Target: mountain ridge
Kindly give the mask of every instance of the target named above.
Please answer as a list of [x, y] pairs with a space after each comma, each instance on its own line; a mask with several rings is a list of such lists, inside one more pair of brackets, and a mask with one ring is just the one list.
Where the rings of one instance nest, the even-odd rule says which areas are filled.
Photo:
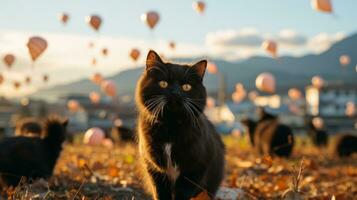
[[[233, 91], [235, 84], [239, 82], [244, 84], [249, 91], [255, 89], [255, 77], [262, 72], [270, 72], [276, 77], [277, 83], [277, 91], [280, 93], [286, 92], [291, 87], [303, 88], [310, 83], [312, 76], [318, 75], [330, 82], [339, 82], [343, 84], [352, 84], [357, 86], [357, 75], [355, 67], [357, 63], [357, 34], [354, 34], [334, 44], [327, 50], [319, 54], [309, 54], [298, 57], [288, 56], [283, 56], [276, 59], [260, 56], [254, 56], [244, 60], [232, 62], [221, 60], [213, 60], [219, 69], [226, 78], [227, 92]], [[41, 90], [31, 96], [42, 98], [49, 94], [57, 96], [73, 94], [81, 94], [85, 95], [92, 91], [100, 91], [99, 87], [93, 84], [87, 79], [83, 79], [69, 84], [59, 85], [47, 89]], [[133, 95], [137, 79], [138, 79], [144, 68], [139, 66], [138, 68], [125, 70], [107, 78], [116, 82], [119, 95]], [[218, 78], [214, 75], [207, 73], [204, 80], [207, 90], [212, 93], [217, 91]], [[339, 62], [339, 57], [344, 54], [350, 55], [351, 61], [349, 65], [342, 68]], [[181, 59], [173, 59], [173, 61], [186, 62], [192, 62], [194, 58], [185, 58]]]

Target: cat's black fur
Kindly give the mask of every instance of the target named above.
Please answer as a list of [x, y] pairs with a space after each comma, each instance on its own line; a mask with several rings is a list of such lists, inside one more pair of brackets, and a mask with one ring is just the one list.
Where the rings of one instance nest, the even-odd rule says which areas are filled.
[[345, 133], [338, 136], [337, 137], [334, 144], [334, 152], [340, 157], [347, 157], [352, 155], [353, 154], [357, 154], [357, 135]]
[[135, 141], [135, 135], [134, 131], [130, 128], [125, 126], [113, 126], [111, 132], [111, 137], [116, 143], [125, 142], [131, 142]]
[[264, 111], [265, 110], [259, 110], [259, 119], [257, 122], [250, 119], [241, 120], [242, 122], [247, 128], [251, 143], [257, 152], [264, 155], [268, 155], [282, 157], [289, 157], [292, 152], [294, 144], [294, 139], [292, 131], [288, 126], [279, 123], [277, 117]]
[[16, 124], [15, 136], [28, 136], [37, 137], [41, 137], [42, 129], [42, 124], [39, 119], [31, 118], [23, 118], [25, 119], [20, 119]]
[[[206, 102], [206, 90], [202, 82], [206, 67], [207, 61], [201, 61], [196, 64], [191, 66], [168, 63], [164, 63], [154, 51], [149, 51], [147, 58], [146, 68], [142, 76], [137, 85], [136, 96], [136, 101], [139, 112], [138, 122], [139, 150], [145, 179], [146, 179], [148, 189], [155, 200], [188, 200], [204, 190], [213, 197], [218, 189], [223, 178], [224, 162], [224, 145], [214, 127], [208, 120], [203, 113]], [[161, 98], [160, 102], [166, 102], [160, 106], [164, 109], [155, 115], [155, 106], [150, 106], [154, 98]], [[183, 91], [183, 84], [189, 84], [193, 87], [188, 91]], [[166, 88], [160, 87], [159, 81], [167, 81], [168, 84]], [[171, 153], [167, 150], [171, 144]], [[186, 108], [189, 104], [191, 111]], [[177, 167], [175, 172], [173, 166]], [[174, 173], [179, 171], [179, 175]]]
[[315, 145], [318, 147], [326, 147], [328, 143], [328, 136], [327, 131], [323, 129], [319, 129], [314, 126], [312, 122], [312, 120], [308, 120], [307, 125], [307, 133], [311, 139], [314, 145]]
[[32, 179], [41, 178], [39, 177], [46, 178], [50, 177], [62, 149], [62, 144], [65, 140], [66, 128], [68, 122], [67, 120], [63, 121], [58, 117], [52, 116], [47, 119], [44, 125], [44, 138], [36, 137], [27, 137], [23, 136], [2, 138], [0, 141], [0, 179], [8, 185], [16, 186], [23, 175], [24, 176]]

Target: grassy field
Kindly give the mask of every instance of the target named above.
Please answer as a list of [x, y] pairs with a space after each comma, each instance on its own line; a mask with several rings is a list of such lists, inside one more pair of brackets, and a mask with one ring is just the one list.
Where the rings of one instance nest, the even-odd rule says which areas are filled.
[[[314, 148], [305, 138], [298, 138], [293, 157], [289, 160], [267, 157], [256, 156], [251, 149], [246, 138], [225, 137], [226, 149], [226, 174], [222, 187], [234, 189], [239, 188], [244, 191], [244, 196], [238, 196], [242, 199], [283, 199], [284, 193], [298, 194], [304, 199], [331, 199], [344, 200], [357, 199], [357, 157], [346, 159], [337, 159], [327, 150]], [[93, 199], [115, 199], [140, 200], [149, 199], [143, 191], [139, 173], [140, 166], [137, 162], [137, 152], [134, 144], [121, 144], [112, 148], [104, 147], [91, 147], [78, 144], [66, 144], [56, 167], [54, 176], [50, 180], [24, 181], [14, 188], [4, 188], [2, 192], [3, 198], [14, 199], [76, 199], [80, 200]]]

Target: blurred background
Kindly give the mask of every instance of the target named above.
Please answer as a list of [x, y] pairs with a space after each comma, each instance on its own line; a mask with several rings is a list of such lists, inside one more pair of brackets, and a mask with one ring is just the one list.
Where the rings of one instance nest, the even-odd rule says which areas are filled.
[[16, 123], [20, 119], [28, 117], [44, 117], [51, 113], [56, 113], [70, 117], [69, 131], [73, 133], [82, 132], [91, 127], [99, 127], [108, 132], [114, 125], [134, 129], [136, 114], [134, 103], [134, 89], [145, 64], [146, 55], [149, 49], [154, 49], [167, 61], [185, 63], [191, 63], [203, 58], [210, 60], [204, 81], [209, 94], [206, 113], [216, 126], [220, 133], [241, 135], [243, 130], [240, 120], [247, 117], [256, 118], [255, 108], [263, 107], [268, 111], [279, 116], [281, 122], [292, 127], [295, 133], [304, 134], [306, 122], [312, 119], [316, 127], [324, 128], [333, 133], [342, 130], [357, 130], [355, 106], [357, 102], [357, 41], [356, 24], [357, 16], [355, 0], [320, 0], [288, 1], [284, 0], [266, 1], [257, 0], [195, 1], [186, 0], [178, 1], [153, 0], [149, 1], [133, 0], [129, 1], [61, 0], [1, 0], [0, 15], [0, 55], [2, 59], [0, 66], [0, 137], [12, 134]]

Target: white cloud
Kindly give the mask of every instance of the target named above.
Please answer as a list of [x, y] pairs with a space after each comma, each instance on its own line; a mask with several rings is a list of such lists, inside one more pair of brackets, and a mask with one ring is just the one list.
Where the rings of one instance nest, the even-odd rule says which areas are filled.
[[310, 49], [315, 52], [320, 52], [328, 49], [332, 44], [345, 38], [346, 36], [346, 34], [342, 32], [337, 32], [339, 33], [331, 34], [325, 33], [321, 33], [309, 39], [307, 44], [309, 48]]
[[233, 30], [219, 31], [211, 33], [208, 33], [206, 37], [206, 44], [209, 46], [213, 46], [232, 47], [236, 47], [253, 48], [261, 45], [263, 39], [262, 37], [256, 29], [252, 28], [244, 28], [246, 29], [237, 30]]
[[296, 31], [291, 29], [284, 29], [278, 33], [277, 40], [278, 44], [282, 46], [291, 47], [302, 46], [306, 44], [307, 40], [307, 38]]
[[323, 51], [330, 47], [334, 43], [344, 38], [345, 34], [341, 33], [331, 34], [321, 33], [310, 38], [292, 29], [284, 29], [276, 33], [264, 33], [264, 34], [253, 28], [244, 29], [237, 30], [223, 30], [207, 34], [206, 39], [206, 44], [210, 50], [211, 54], [231, 60], [245, 58], [254, 55], [259, 55], [264, 54], [261, 47], [261, 43], [265, 40], [270, 39], [274, 40], [278, 43], [279, 51], [278, 49], [280, 55], [300, 55], [312, 52], [318, 53]]

